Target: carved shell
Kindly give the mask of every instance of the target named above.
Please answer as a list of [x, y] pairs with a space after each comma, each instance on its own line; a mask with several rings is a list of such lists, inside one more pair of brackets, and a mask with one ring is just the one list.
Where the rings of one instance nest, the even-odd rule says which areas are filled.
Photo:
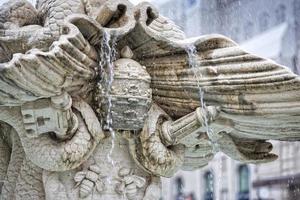
[[[142, 31], [133, 31], [130, 36], [144, 38], [146, 42], [139, 42], [129, 44], [139, 62], [146, 67], [152, 79], [151, 85], [153, 93], [153, 100], [171, 116], [176, 119], [192, 112], [201, 105], [201, 98], [199, 88], [201, 88], [206, 105], [220, 106], [222, 120], [216, 125], [232, 127], [231, 134], [238, 137], [262, 139], [277, 139], [284, 140], [299, 139], [300, 122], [300, 78], [285, 67], [277, 64], [270, 60], [261, 58], [243, 51], [236, 43], [221, 35], [208, 35], [193, 39], [179, 40], [171, 39], [153, 31], [151, 27], [141, 20]], [[194, 47], [198, 52], [189, 51]], [[195, 64], [191, 68], [191, 63]]]

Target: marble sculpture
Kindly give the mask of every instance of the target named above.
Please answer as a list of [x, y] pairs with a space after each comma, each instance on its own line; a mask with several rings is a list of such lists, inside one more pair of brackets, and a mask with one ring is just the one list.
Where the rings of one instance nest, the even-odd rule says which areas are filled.
[[25, 0], [11, 0], [1, 6], [0, 13], [0, 176], [0, 200], [20, 199], [25, 200], [109, 199], [148, 200], [158, 200], [161, 192], [160, 177], [171, 177], [179, 170], [194, 170], [203, 167], [220, 151], [234, 159], [246, 163], [260, 163], [274, 161], [278, 156], [272, 153], [272, 145], [268, 140], [300, 141], [300, 78], [285, 67], [268, 60], [245, 52], [233, 41], [221, 35], [208, 35], [190, 39], [170, 20], [160, 15], [150, 3], [142, 3], [136, 6], [125, 0], [38, 0], [35, 8]]

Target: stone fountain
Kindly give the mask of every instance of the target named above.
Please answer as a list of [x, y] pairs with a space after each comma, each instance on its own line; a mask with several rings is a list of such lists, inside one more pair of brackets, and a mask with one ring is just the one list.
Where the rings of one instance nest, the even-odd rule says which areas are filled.
[[160, 15], [151, 4], [143, 3], [136, 6], [125, 0], [38, 0], [36, 8], [24, 0], [11, 0], [0, 8], [0, 122], [0, 199], [38, 199], [56, 200], [97, 199], [159, 200], [160, 196], [160, 177], [170, 177], [179, 170], [194, 170], [203, 167], [220, 151], [236, 160], [247, 163], [260, 163], [273, 161], [278, 157], [271, 153], [272, 145], [268, 140], [300, 141], [300, 79], [287, 68], [271, 61], [245, 52], [235, 43], [222, 35], [210, 35], [187, 39], [181, 30], [168, 19]]

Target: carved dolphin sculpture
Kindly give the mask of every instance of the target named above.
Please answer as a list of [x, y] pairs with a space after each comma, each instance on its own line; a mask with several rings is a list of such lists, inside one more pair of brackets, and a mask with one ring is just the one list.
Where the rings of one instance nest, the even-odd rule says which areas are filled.
[[[97, 54], [94, 47], [91, 46], [83, 36], [79, 29], [70, 23], [62, 26], [66, 16], [73, 13], [78, 13], [76, 5], [82, 1], [44, 1], [37, 3], [41, 13], [45, 8], [49, 14], [44, 13], [41, 15], [45, 17], [45, 22], [43, 26], [35, 25], [32, 31], [32, 25], [15, 30], [6, 29], [1, 32], [3, 34], [0, 40], [2, 50], [13, 55], [1, 59], [5, 61], [9, 58], [8, 62], [4, 62], [0, 64], [1, 82], [0, 108], [1, 112], [0, 120], [10, 125], [17, 131], [18, 135], [12, 137], [20, 137], [21, 142], [28, 159], [36, 165], [42, 168], [51, 171], [63, 171], [76, 168], [89, 157], [98, 143], [104, 136], [99, 122], [92, 109], [83, 101], [73, 101], [73, 108], [76, 112], [77, 117], [79, 122], [79, 126], [72, 137], [67, 140], [57, 143], [51, 135], [44, 135], [34, 138], [29, 137], [22, 122], [24, 117], [20, 111], [20, 107], [27, 102], [34, 102], [39, 99], [53, 97], [61, 94], [66, 91], [73, 96], [82, 92], [89, 88], [89, 82], [95, 78], [98, 61]], [[119, 4], [116, 2], [103, 7], [106, 18], [101, 21], [109, 20], [117, 9]], [[2, 10], [4, 14], [10, 10], [11, 6], [22, 9], [19, 4], [29, 5], [24, 1], [21, 0], [16, 2], [10, 1]], [[3, 23], [10, 22], [10, 25], [22, 26], [30, 23], [24, 22], [12, 21], [6, 14]], [[43, 33], [52, 30], [51, 42], [45, 44], [36, 34], [37, 29], [41, 38], [49, 39], [49, 35]], [[39, 46], [31, 45], [28, 40], [35, 41], [39, 44], [43, 44], [40, 49], [30, 49]], [[60, 34], [64, 34], [56, 42], [52, 43]], [[55, 32], [56, 27], [60, 27], [61, 32]], [[55, 23], [51, 26], [53, 19]], [[4, 169], [7, 166], [0, 166]], [[64, 3], [68, 4], [60, 7]], [[61, 133], [60, 134], [65, 135], [68, 133]], [[31, 51], [24, 54], [27, 50]], [[78, 8], [83, 10], [82, 6]]]

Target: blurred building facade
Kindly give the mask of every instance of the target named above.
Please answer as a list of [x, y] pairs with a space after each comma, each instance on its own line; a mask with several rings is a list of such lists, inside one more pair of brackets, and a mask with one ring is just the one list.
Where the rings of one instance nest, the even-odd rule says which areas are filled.
[[213, 33], [218, 33], [229, 37], [241, 44], [245, 49], [258, 55], [276, 60], [278, 62], [291, 68], [294, 72], [299, 73], [300, 69], [300, 0], [219, 0], [158, 0], [153, 2], [159, 9], [162, 14], [170, 18], [184, 30], [188, 36], [196, 36]]
[[[206, 34], [217, 33], [225, 35], [236, 41], [246, 50], [259, 56], [272, 59], [279, 63], [289, 67], [293, 71], [299, 75], [300, 69], [300, 0], [182, 0], [158, 0], [154, 2], [157, 6], [162, 14], [170, 18], [184, 30], [190, 37]], [[212, 162], [206, 167], [194, 172], [179, 172], [173, 179], [164, 179], [163, 184], [165, 190], [162, 195], [164, 200], [184, 200], [182, 199], [202, 200], [300, 200], [300, 144], [287, 142], [273, 142], [274, 146], [274, 152], [279, 155], [279, 159], [271, 163], [259, 165], [247, 165], [234, 161], [222, 154], [218, 154]]]
[[296, 143], [283, 142], [279, 144], [279, 142], [274, 142], [274, 153], [279, 154], [279, 159], [275, 162], [256, 165], [246, 165], [233, 160], [220, 152], [209, 165], [199, 170], [192, 172], [188, 172], [182, 171], [178, 172], [174, 178], [163, 180], [163, 200], [249, 200], [300, 200], [300, 164], [299, 160], [300, 144]]

